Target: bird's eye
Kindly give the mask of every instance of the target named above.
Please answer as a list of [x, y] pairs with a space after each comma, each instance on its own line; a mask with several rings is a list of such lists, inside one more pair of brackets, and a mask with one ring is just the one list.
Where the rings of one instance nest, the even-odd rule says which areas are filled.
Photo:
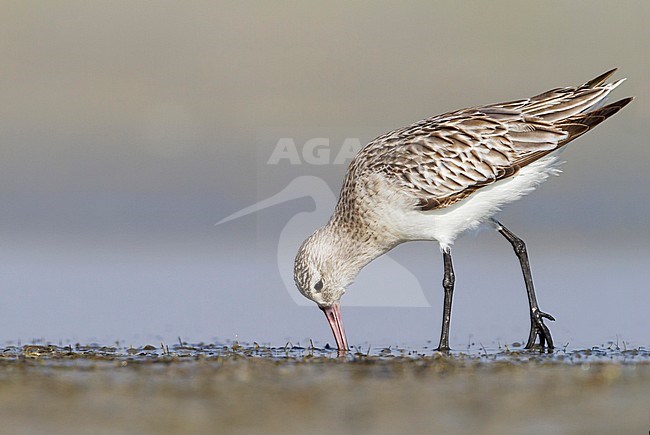
[[323, 282], [321, 278], [314, 286], [314, 288], [317, 292], [318, 291], [322, 290], [323, 286]]

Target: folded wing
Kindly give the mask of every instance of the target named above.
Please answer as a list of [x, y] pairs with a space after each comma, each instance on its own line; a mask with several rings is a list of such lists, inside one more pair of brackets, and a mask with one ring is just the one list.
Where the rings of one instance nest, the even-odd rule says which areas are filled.
[[481, 187], [514, 175], [523, 167], [563, 146], [614, 114], [633, 99], [627, 98], [600, 108], [606, 96], [624, 80], [606, 84], [606, 80], [613, 74], [612, 70], [578, 87], [555, 89], [527, 99], [471, 108], [436, 116], [388, 133], [374, 140], [363, 149], [351, 165], [357, 170], [368, 170], [382, 173], [415, 198], [420, 210], [431, 210], [450, 206], [468, 196]]

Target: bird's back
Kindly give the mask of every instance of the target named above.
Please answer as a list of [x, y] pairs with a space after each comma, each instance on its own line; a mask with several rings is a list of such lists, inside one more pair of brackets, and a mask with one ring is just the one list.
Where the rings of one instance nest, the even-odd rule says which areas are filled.
[[424, 211], [448, 207], [466, 198], [482, 187], [515, 175], [524, 167], [565, 145], [617, 112], [633, 99], [627, 98], [600, 108], [608, 94], [625, 79], [610, 83], [605, 81], [617, 70], [613, 69], [578, 87], [559, 88], [525, 99], [464, 109], [435, 116], [387, 133], [377, 138], [364, 147], [351, 163], [342, 189], [340, 201], [351, 201], [350, 196], [361, 191], [366, 194], [365, 185], [379, 175], [395, 188], [413, 199], [412, 207]]

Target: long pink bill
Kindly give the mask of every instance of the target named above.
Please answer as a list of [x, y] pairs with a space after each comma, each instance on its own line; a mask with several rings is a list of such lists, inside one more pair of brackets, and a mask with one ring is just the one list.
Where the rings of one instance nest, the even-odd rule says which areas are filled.
[[319, 307], [324, 313], [332, 330], [337, 346], [339, 354], [344, 354], [348, 349], [348, 345], [346, 337], [341, 318], [340, 306], [338, 302], [328, 307]]

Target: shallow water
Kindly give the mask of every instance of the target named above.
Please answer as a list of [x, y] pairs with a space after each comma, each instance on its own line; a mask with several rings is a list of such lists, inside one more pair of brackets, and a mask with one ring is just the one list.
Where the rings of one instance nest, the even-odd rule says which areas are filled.
[[510, 363], [523, 363], [534, 361], [549, 363], [574, 363], [581, 364], [594, 362], [639, 363], [650, 363], [650, 350], [644, 347], [627, 348], [625, 344], [611, 342], [606, 345], [596, 346], [589, 348], [556, 348], [551, 351], [538, 349], [528, 350], [523, 348], [523, 343], [514, 343], [498, 348], [488, 348], [474, 345], [462, 350], [453, 350], [445, 354], [430, 346], [411, 348], [400, 346], [379, 347], [365, 346], [353, 346], [349, 352], [341, 355], [327, 343], [322, 347], [310, 340], [307, 346], [295, 345], [289, 341], [283, 347], [274, 347], [266, 344], [233, 342], [225, 343], [205, 343], [191, 344], [180, 341], [175, 344], [160, 343], [156, 346], [149, 344], [137, 347], [130, 346], [124, 347], [118, 342], [113, 346], [94, 344], [83, 345], [78, 343], [64, 346], [48, 343], [38, 343], [19, 345], [8, 345], [0, 349], [0, 361], [16, 361], [30, 359], [45, 361], [122, 361], [127, 363], [166, 362], [173, 362], [185, 360], [209, 360], [240, 357], [265, 359], [275, 361], [285, 361], [306, 362], [315, 358], [355, 362], [362, 361], [435, 359], [444, 358], [450, 361], [468, 361], [477, 362], [506, 361]]
[[626, 349], [613, 345], [588, 349], [559, 349], [549, 354], [507, 347], [496, 349], [473, 348], [446, 356], [427, 348], [373, 348], [351, 352], [341, 359], [334, 350], [315, 346], [270, 347], [254, 344], [177, 344], [135, 347], [87, 345], [60, 346], [45, 344], [3, 347], [0, 352], [0, 417], [3, 433], [64, 433], [92, 431], [96, 433], [341, 433], [430, 433], [433, 427], [437, 433], [644, 433], [648, 428], [648, 405], [650, 401], [650, 350], [644, 348]]
[[[28, 343], [35, 338], [57, 343], [94, 342], [106, 344], [122, 338], [128, 344], [174, 342], [179, 335], [183, 340], [212, 342], [225, 340], [258, 341], [280, 346], [289, 341], [305, 345], [308, 338], [331, 341], [331, 332], [321, 312], [313, 305], [297, 306], [290, 295], [298, 293], [294, 285], [286, 289], [279, 275], [275, 244], [255, 244], [256, 240], [231, 241], [232, 251], [225, 252], [214, 227], [186, 242], [137, 234], [127, 241], [98, 240], [94, 246], [62, 237], [53, 243], [16, 238], [3, 240], [0, 260], [7, 272], [1, 284], [0, 305], [5, 308], [0, 324], [1, 340]], [[568, 236], [562, 245], [555, 239], [530, 239], [529, 249], [540, 307], [558, 320], [548, 324], [557, 345], [589, 347], [617, 340], [635, 347], [650, 345], [650, 333], [646, 311], [650, 303], [648, 257], [650, 250], [641, 243], [614, 249], [606, 241], [572, 242]], [[452, 348], [465, 349], [470, 342], [493, 348], [528, 338], [529, 318], [521, 271], [509, 245], [491, 231], [458, 241], [454, 258], [456, 281], [450, 336]], [[415, 349], [439, 338], [442, 297], [442, 268], [438, 248], [432, 243], [413, 243], [400, 246], [390, 254], [415, 275], [430, 307], [378, 307], [346, 306], [348, 297], [374, 288], [375, 281], [392, 282], [391, 273], [369, 264], [343, 298], [343, 319], [350, 344], [385, 346], [395, 343]], [[394, 291], [407, 293], [406, 285], [396, 286]], [[251, 247], [241, 248], [239, 244], [252, 243], [258, 254]]]

